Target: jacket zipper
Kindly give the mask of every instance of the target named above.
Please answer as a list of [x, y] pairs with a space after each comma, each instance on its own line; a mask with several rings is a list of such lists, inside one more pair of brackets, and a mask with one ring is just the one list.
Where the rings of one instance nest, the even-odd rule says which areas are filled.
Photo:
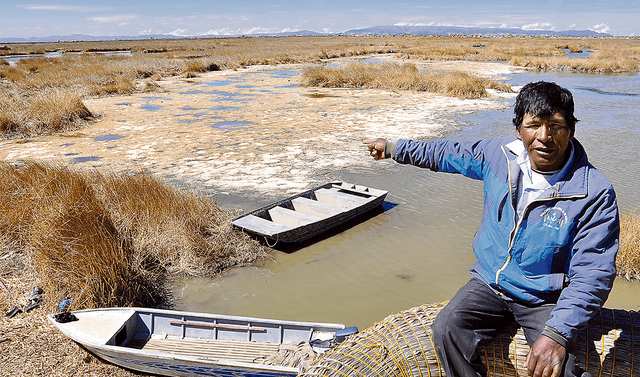
[[[580, 195], [562, 196], [555, 196], [547, 198], [538, 198], [527, 204], [523, 210], [523, 213], [521, 217], [511, 230], [510, 236], [510, 240], [508, 248], [508, 255], [506, 260], [502, 267], [496, 271], [495, 282], [496, 285], [499, 286], [499, 276], [501, 272], [505, 270], [509, 263], [512, 257], [511, 252], [517, 231], [523, 220], [527, 211], [528, 207], [532, 204], [536, 202], [541, 202], [560, 198], [564, 199], [584, 197], [587, 195], [581, 194]], [[509, 195], [512, 203], [513, 203], [512, 194], [511, 179], [511, 175], [510, 162], [503, 145], [502, 148], [504, 154], [507, 160], [508, 168]], [[518, 215], [516, 209], [512, 207], [514, 211], [514, 216]]]

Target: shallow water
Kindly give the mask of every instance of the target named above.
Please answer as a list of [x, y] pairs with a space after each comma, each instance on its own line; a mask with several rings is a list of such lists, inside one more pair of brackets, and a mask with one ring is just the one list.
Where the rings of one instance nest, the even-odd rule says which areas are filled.
[[[481, 217], [482, 201], [481, 183], [455, 175], [431, 172], [385, 160], [375, 164], [363, 163], [368, 158], [363, 150], [363, 162], [332, 171], [330, 176], [390, 191], [387, 201], [397, 204], [394, 208], [329, 238], [290, 253], [275, 251], [274, 261], [265, 262], [261, 266], [235, 269], [215, 280], [189, 279], [176, 282], [176, 289], [181, 298], [178, 305], [189, 310], [296, 320], [339, 322], [364, 328], [392, 313], [424, 303], [448, 300], [468, 278], [468, 270], [475, 260], [470, 244]], [[627, 94], [637, 92], [640, 85], [639, 75], [513, 74], [508, 79], [514, 86], [540, 80], [554, 81], [572, 90], [576, 100], [576, 116], [580, 119], [575, 136], [584, 144], [592, 163], [606, 175], [617, 189], [621, 211], [629, 211], [640, 207], [640, 194], [637, 189], [640, 179], [636, 165], [640, 140], [640, 109], [637, 96]], [[453, 120], [455, 126], [448, 136], [460, 139], [472, 139], [513, 133], [512, 108], [504, 111], [472, 111]], [[618, 280], [607, 306], [634, 309], [640, 305], [638, 285]], [[240, 206], [245, 210], [252, 210], [275, 200], [271, 197], [242, 197], [230, 195], [218, 198], [223, 206]]]

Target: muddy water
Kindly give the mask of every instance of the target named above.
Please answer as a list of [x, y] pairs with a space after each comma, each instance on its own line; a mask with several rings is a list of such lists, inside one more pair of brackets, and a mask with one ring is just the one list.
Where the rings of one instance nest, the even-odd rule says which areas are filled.
[[[335, 236], [289, 253], [276, 251], [275, 260], [256, 267], [237, 269], [212, 281], [194, 279], [178, 282], [176, 290], [181, 296], [180, 305], [190, 310], [301, 320], [328, 321], [366, 327], [392, 313], [423, 303], [447, 300], [468, 280], [468, 268], [476, 261], [470, 245], [481, 216], [482, 190], [480, 183], [455, 175], [431, 172], [386, 161], [372, 163], [362, 149], [360, 159], [329, 173], [331, 177], [389, 190], [388, 201], [399, 204], [392, 209]], [[612, 181], [618, 193], [621, 211], [640, 208], [640, 170], [637, 165], [640, 143], [640, 77], [636, 75], [529, 74], [512, 72], [504, 75], [514, 86], [540, 80], [555, 81], [573, 91], [576, 101], [576, 114], [579, 119], [576, 136], [585, 146], [592, 162]], [[470, 112], [452, 117], [444, 136], [462, 139], [471, 139], [512, 133], [512, 109], [506, 106], [499, 110]], [[640, 305], [640, 284], [618, 279], [606, 306], [636, 310]], [[247, 211], [272, 201], [272, 196], [250, 198], [231, 195], [222, 199], [224, 205], [239, 205]], [[413, 137], [434, 137], [417, 133]], [[508, 105], [513, 105], [513, 98], [507, 98]]]

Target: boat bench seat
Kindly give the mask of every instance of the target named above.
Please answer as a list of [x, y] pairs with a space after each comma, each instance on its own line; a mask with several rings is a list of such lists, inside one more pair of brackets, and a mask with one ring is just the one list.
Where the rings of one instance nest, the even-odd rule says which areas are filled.
[[372, 198], [369, 198], [344, 192], [337, 188], [333, 188], [329, 189], [320, 189], [314, 192], [318, 201], [339, 206], [350, 209], [357, 207], [373, 200]]
[[291, 202], [295, 210], [296, 211], [323, 218], [327, 218], [345, 211], [345, 208], [343, 207], [310, 199], [303, 197], [299, 197], [292, 200]]
[[306, 225], [318, 221], [323, 218], [316, 216], [301, 212], [299, 212], [282, 207], [277, 206], [268, 210], [273, 222], [284, 225], [292, 227], [296, 227]]
[[270, 221], [257, 216], [249, 215], [234, 221], [234, 225], [244, 229], [248, 229], [258, 233], [270, 236], [278, 233], [290, 230], [293, 227], [283, 224]]

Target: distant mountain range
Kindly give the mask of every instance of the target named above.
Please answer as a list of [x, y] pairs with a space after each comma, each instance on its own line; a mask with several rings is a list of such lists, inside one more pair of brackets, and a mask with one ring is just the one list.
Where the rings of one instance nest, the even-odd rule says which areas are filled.
[[[612, 35], [589, 30], [571, 30], [563, 31], [541, 30], [526, 30], [515, 28], [490, 28], [446, 26], [406, 26], [388, 25], [348, 30], [341, 33], [322, 33], [306, 30], [292, 32], [265, 34], [246, 34], [250, 37], [263, 36], [308, 36], [341, 35], [355, 36], [360, 35], [440, 35], [444, 36], [459, 35], [504, 36], [510, 35], [523, 36], [547, 36], [570, 37], [608, 37]], [[209, 35], [185, 37], [167, 34], [128, 36], [94, 36], [83, 34], [72, 34], [74, 35], [22, 38], [0, 38], [0, 43], [50, 42], [63, 41], [92, 41], [113, 40], [117, 39], [126, 40], [163, 39], [222, 37], [238, 37], [242, 35]]]
[[589, 37], [596, 36], [600, 37], [611, 36], [610, 34], [597, 32], [590, 30], [571, 30], [563, 31], [541, 30], [526, 30], [515, 28], [461, 27], [455, 26], [403, 26], [392, 25], [388, 26], [377, 26], [359, 29], [349, 30], [340, 34], [351, 35], [397, 35], [401, 34], [412, 35], [443, 35], [447, 36], [454, 35], [466, 35], [499, 36], [512, 35], [523, 36], [544, 36]]

